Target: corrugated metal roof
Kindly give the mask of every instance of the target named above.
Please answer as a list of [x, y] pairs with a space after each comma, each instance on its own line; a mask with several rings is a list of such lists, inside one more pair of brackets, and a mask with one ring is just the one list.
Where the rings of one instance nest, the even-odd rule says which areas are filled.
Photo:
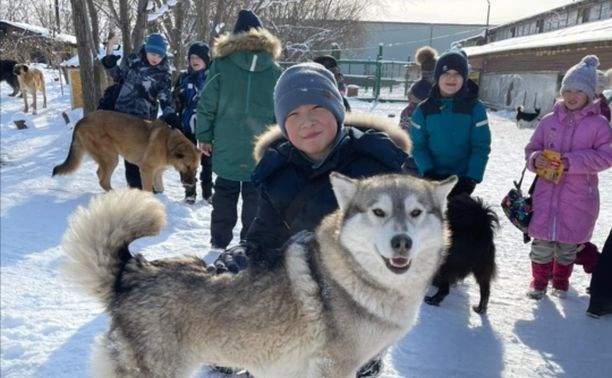
[[612, 19], [607, 19], [578, 25], [545, 33], [531, 35], [507, 39], [480, 46], [471, 46], [462, 48], [471, 57], [499, 52], [559, 46], [582, 43], [605, 41], [612, 41]]

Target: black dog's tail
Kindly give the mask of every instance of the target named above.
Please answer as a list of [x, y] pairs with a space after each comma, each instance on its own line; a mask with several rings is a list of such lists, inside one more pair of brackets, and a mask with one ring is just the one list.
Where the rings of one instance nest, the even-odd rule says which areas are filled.
[[499, 218], [491, 206], [485, 205], [482, 199], [478, 197], [472, 197], [466, 194], [450, 197], [448, 204], [448, 210], [447, 214], [451, 230], [455, 233], [461, 231], [463, 234], [481, 238], [493, 240], [494, 234], [499, 225]]
[[63, 273], [83, 289], [87, 294], [96, 298], [107, 307], [115, 296], [117, 281], [126, 264], [132, 257], [127, 247], [132, 241], [145, 236], [157, 235], [167, 222], [164, 205], [150, 193], [135, 189], [112, 191], [92, 199], [88, 209], [79, 207], [69, 221], [69, 227], [64, 236], [62, 246], [68, 258], [62, 267]]

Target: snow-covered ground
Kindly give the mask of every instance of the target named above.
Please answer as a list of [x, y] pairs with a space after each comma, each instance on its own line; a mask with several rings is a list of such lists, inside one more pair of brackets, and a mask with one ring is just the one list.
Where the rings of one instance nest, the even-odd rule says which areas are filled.
[[[29, 128], [18, 131], [12, 121], [23, 117], [21, 99], [8, 97], [12, 90], [5, 84], [1, 84], [0, 171], [1, 257], [0, 261], [1, 347], [0, 377], [89, 377], [88, 356], [94, 337], [106, 329], [109, 320], [96, 302], [75, 292], [58, 274], [57, 268], [63, 254], [59, 244], [70, 214], [102, 191], [98, 185], [93, 162], [89, 158], [75, 174], [51, 179], [51, 168], [66, 158], [72, 132], [63, 122], [61, 113], [70, 108], [67, 87], [61, 96], [56, 71], [47, 71], [49, 106], [36, 116], [27, 115]], [[387, 353], [383, 377], [609, 377], [612, 370], [612, 318], [593, 319], [584, 315], [588, 302], [586, 291], [590, 277], [578, 266], [574, 271], [568, 298], [547, 297], [537, 303], [524, 295], [530, 279], [529, 245], [523, 244], [521, 235], [502, 215], [499, 202], [519, 174], [523, 164], [522, 151], [533, 130], [517, 128], [509, 112], [490, 112], [493, 140], [492, 153], [484, 181], [475, 192], [493, 206], [501, 218], [501, 227], [496, 236], [498, 276], [493, 285], [488, 315], [480, 316], [471, 311], [470, 305], [477, 302], [479, 295], [477, 286], [471, 277], [453, 289], [440, 307], [422, 306], [418, 323], [406, 337]], [[144, 249], [146, 257], [155, 258], [185, 253], [204, 256], [209, 248], [210, 206], [202, 203], [191, 206], [182, 203], [183, 192], [176, 172], [168, 171], [165, 176], [166, 192], [158, 197], [167, 207], [168, 225], [159, 236], [138, 240], [131, 248], [136, 252]], [[602, 206], [593, 241], [601, 246], [612, 224], [612, 170], [600, 175]], [[398, 118], [403, 105], [352, 101], [354, 110]], [[123, 168], [121, 164], [113, 177], [113, 187], [124, 187]], [[203, 370], [200, 377], [215, 376]]]

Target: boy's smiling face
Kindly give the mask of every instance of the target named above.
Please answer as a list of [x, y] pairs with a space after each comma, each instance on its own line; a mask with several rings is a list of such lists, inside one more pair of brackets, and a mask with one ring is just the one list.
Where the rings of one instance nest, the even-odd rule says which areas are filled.
[[285, 127], [288, 138], [292, 145], [304, 153], [313, 161], [318, 162], [327, 156], [338, 131], [338, 127], [337, 120], [331, 112], [322, 106], [310, 104], [306, 104], [298, 107], [289, 112], [285, 121]]
[[464, 83], [464, 79], [459, 72], [453, 69], [451, 69], [439, 76], [438, 85], [440, 92], [443, 97], [450, 97], [456, 94], [462, 87]]

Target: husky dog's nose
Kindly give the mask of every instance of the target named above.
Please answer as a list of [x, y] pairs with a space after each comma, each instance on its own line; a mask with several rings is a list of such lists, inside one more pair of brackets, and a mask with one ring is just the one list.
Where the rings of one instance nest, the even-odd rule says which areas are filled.
[[404, 234], [399, 234], [401, 235], [395, 235], [391, 240], [391, 246], [394, 252], [395, 252], [399, 254], [405, 254], [410, 250], [412, 246], [412, 242], [411, 238]]

